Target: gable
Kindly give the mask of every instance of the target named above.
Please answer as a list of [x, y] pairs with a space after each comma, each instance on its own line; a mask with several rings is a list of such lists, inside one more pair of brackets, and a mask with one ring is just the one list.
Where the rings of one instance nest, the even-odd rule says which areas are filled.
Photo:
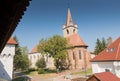
[[105, 61], [120, 61], [120, 37], [116, 40], [110, 45], [101, 52], [95, 57], [90, 61], [94, 62]]

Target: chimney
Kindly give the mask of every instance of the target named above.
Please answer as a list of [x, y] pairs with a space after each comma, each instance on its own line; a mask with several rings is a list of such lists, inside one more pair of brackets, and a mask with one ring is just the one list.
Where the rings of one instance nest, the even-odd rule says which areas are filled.
[[112, 38], [110, 36], [107, 40], [107, 46], [109, 46], [112, 42]]

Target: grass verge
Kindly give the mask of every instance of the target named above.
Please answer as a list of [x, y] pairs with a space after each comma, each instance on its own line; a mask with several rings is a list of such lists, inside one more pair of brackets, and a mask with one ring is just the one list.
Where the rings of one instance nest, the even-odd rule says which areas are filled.
[[78, 72], [72, 73], [72, 75], [91, 75], [92, 73], [92, 69], [87, 69], [85, 72], [85, 70]]

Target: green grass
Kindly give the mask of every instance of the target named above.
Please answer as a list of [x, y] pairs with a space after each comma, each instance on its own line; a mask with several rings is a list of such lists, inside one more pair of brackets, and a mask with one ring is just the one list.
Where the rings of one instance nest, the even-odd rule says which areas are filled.
[[91, 75], [92, 73], [92, 69], [87, 69], [89, 70], [84, 71], [86, 70], [83, 71], [72, 73], [74, 75]]
[[54, 69], [45, 69], [39, 68], [38, 70], [38, 74], [45, 74], [52, 73], [56, 73], [56, 70]]

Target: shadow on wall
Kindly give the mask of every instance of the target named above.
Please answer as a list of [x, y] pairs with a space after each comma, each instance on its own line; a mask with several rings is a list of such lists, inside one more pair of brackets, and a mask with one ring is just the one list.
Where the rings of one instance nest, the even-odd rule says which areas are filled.
[[[5, 69], [5, 68], [2, 62], [1, 61], [0, 59], [0, 78], [6, 79], [7, 80], [2, 80], [3, 81], [11, 80], [11, 79], [6, 70]], [[0, 80], [0, 81], [1, 81], [1, 80]]]

